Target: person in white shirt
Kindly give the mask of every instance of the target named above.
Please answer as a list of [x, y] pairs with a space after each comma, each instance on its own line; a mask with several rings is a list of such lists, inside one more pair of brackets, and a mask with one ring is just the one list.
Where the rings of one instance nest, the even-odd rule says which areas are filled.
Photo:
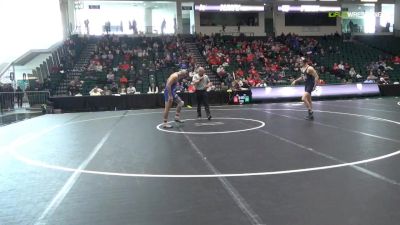
[[221, 64], [217, 69], [217, 73], [220, 75], [224, 74], [225, 72], [224, 68]]
[[356, 76], [357, 73], [356, 72], [354, 68], [352, 67], [349, 72], [349, 74], [352, 78]]
[[96, 86], [89, 92], [90, 96], [99, 96], [103, 94], [101, 94], [103, 91], [101, 89]]
[[109, 51], [108, 58], [108, 59], [112, 61], [114, 58], [114, 56], [111, 51]]
[[98, 62], [95, 68], [96, 71], [98, 72], [102, 72], [103, 67], [101, 67], [103, 66], [99, 63]]
[[101, 56], [102, 59], [105, 60], [106, 60], [108, 56], [104, 51]]
[[209, 78], [208, 77], [205, 73], [205, 71], [203, 67], [199, 67], [198, 70], [198, 74], [193, 75], [193, 79], [192, 83], [195, 87], [197, 100], [197, 112], [198, 118], [201, 118], [201, 107], [202, 103], [204, 105], [208, 120], [211, 120], [212, 117], [210, 111], [208, 101], [207, 89], [212, 85]]
[[135, 87], [131, 84], [129, 84], [129, 87], [127, 89], [127, 94], [134, 94], [136, 91]]
[[341, 61], [339, 65], [338, 66], [339, 69], [343, 71], [345, 70], [343, 62]]
[[115, 76], [112, 72], [113, 71], [109, 71], [109, 72], [106, 77], [107, 77], [107, 82], [110, 83], [114, 82]]
[[262, 80], [261, 83], [258, 84], [258, 87], [267, 87], [266, 81], [264, 80]]

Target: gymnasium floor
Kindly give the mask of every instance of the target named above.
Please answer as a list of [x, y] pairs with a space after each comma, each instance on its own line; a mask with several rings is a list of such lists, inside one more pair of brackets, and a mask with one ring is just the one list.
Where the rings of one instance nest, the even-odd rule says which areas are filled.
[[261, 104], [255, 105], [212, 107], [213, 121], [196, 119], [195, 108], [183, 110], [184, 124], [167, 132], [159, 127], [161, 110], [118, 111], [47, 115], [0, 127], [0, 225], [44, 224], [59, 225], [209, 225], [254, 225], [259, 224], [286, 225], [387, 225], [400, 224], [400, 98], [384, 98], [314, 102], [315, 121], [307, 121], [303, 119], [306, 113], [300, 103]]

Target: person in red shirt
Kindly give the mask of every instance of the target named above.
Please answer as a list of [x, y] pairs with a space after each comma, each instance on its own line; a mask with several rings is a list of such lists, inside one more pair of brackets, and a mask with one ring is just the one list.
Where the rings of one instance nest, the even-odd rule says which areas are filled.
[[121, 87], [122, 85], [127, 86], [128, 80], [125, 76], [126, 75], [122, 75], [121, 79], [120, 77], [120, 81]]
[[271, 71], [273, 72], [277, 72], [279, 68], [277, 64], [275, 63], [271, 65]]
[[195, 89], [194, 85], [189, 85], [188, 90], [189, 93], [194, 93], [196, 89]]
[[222, 64], [221, 59], [221, 58], [217, 56], [216, 59], [216, 65], [221, 65]]
[[346, 62], [344, 66], [345, 70], [348, 71], [349, 71], [350, 67], [350, 65]]
[[396, 64], [400, 64], [400, 57], [399, 56], [395, 56], [393, 60], [393, 63]]
[[240, 67], [236, 72], [236, 76], [241, 77], [245, 76], [244, 75], [244, 73], [242, 69]]
[[339, 73], [339, 68], [337, 63], [334, 63], [333, 68], [332, 67], [333, 72], [335, 75]]
[[251, 78], [248, 78], [247, 80], [249, 85], [252, 87], [256, 86], [255, 85], [255, 80]]
[[217, 58], [215, 56], [211, 56], [213, 57], [210, 57], [209, 62], [209, 64], [213, 65], [217, 65], [218, 63]]
[[130, 66], [127, 62], [123, 62], [125, 63], [119, 65], [119, 68], [124, 71], [128, 71], [130, 67]]
[[258, 87], [261, 83], [262, 82], [260, 78], [261, 77], [258, 77], [254, 79], [254, 86]]
[[247, 62], [253, 62], [254, 58], [254, 54], [251, 53], [247, 55]]

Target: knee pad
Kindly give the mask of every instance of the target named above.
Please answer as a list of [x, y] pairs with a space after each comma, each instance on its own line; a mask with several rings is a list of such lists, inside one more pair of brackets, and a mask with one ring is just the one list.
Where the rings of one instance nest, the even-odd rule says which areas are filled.
[[185, 106], [184, 105], [184, 101], [180, 101], [177, 105], [181, 107]]

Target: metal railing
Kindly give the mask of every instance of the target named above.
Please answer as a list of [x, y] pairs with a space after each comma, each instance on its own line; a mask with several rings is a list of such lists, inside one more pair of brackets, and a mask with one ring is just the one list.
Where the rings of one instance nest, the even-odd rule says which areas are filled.
[[48, 91], [26, 91], [24, 92], [0, 92], [0, 112], [2, 113], [5, 111], [11, 111], [20, 108], [40, 108], [44, 105], [47, 105], [50, 96], [50, 92]]

